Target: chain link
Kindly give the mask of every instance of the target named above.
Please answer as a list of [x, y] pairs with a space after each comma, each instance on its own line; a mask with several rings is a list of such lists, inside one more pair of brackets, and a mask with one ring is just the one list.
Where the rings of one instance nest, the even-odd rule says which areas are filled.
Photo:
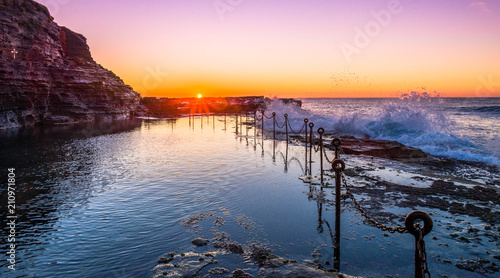
[[307, 125], [305, 123], [303, 124], [299, 132], [297, 132], [293, 131], [292, 127], [290, 123], [290, 121], [288, 121], [288, 125], [290, 129], [290, 131], [294, 134], [298, 134], [303, 133], [301, 132], [305, 129], [303, 128]]
[[418, 249], [418, 253], [421, 263], [421, 268], [422, 272], [421, 277], [427, 277], [431, 278], [431, 273], [430, 275], [428, 264], [426, 251], [425, 242], [423, 238], [423, 229], [418, 226], [420, 225], [416, 224], [415, 225], [416, 227], [419, 232], [419, 239], [418, 239], [416, 248]]
[[333, 232], [329, 223], [326, 219], [322, 219], [321, 222], [321, 224], [326, 224], [328, 228], [330, 237], [331, 237], [333, 247], [334, 246], [336, 245], [336, 242]]
[[397, 232], [399, 233], [403, 233], [407, 232], [407, 231], [406, 227], [396, 226], [398, 227], [392, 227], [382, 224], [367, 214], [367, 213], [358, 202], [357, 202], [346, 181], [345, 175], [342, 173], [341, 175], [344, 186], [346, 189], [347, 195], [353, 202], [355, 207], [366, 220], [373, 226], [383, 231], [387, 231], [391, 233]]
[[272, 116], [268, 117], [264, 114], [266, 113], [262, 113], [262, 116], [266, 118], [267, 119], [271, 119], [274, 117]]
[[287, 123], [286, 119], [282, 126], [279, 125], [276, 119], [275, 122], [275, 123], [278, 128], [281, 129], [285, 127], [285, 124]]
[[333, 160], [330, 160], [327, 154], [326, 148], [324, 148], [324, 152], [323, 152], [326, 159], [328, 163], [331, 163], [329, 164], [333, 163]]
[[[310, 143], [315, 152], [319, 152], [319, 151], [321, 147], [321, 141], [320, 144], [315, 144], [313, 138], [309, 138]], [[317, 145], [317, 148], [314, 146]]]

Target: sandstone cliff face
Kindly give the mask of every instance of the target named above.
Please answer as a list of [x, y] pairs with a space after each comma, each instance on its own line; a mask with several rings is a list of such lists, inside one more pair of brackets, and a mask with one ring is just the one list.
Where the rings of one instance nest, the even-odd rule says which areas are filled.
[[55, 23], [45, 7], [31, 0], [0, 0], [0, 129], [39, 124], [64, 124], [91, 121], [101, 119], [127, 119], [139, 105], [140, 97], [130, 86], [125, 85], [121, 79], [95, 62], [92, 57], [85, 37]]

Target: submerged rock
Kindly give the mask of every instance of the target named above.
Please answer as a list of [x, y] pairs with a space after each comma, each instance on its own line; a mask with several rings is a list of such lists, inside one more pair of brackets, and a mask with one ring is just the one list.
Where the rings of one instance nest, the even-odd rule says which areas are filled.
[[252, 274], [246, 273], [242, 270], [240, 269], [236, 269], [238, 270], [233, 271], [230, 277], [233, 278], [251, 278], [254, 276], [250, 275]]
[[193, 244], [200, 247], [202, 246], [206, 246], [210, 240], [205, 239], [201, 238], [197, 238], [193, 240], [192, 239], [192, 244]]

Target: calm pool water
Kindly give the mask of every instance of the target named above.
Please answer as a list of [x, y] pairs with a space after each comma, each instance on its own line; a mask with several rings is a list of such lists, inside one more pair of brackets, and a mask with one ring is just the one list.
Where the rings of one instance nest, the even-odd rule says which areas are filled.
[[[301, 261], [314, 259], [312, 253], [316, 250], [322, 255], [320, 262], [333, 261], [332, 242], [326, 225], [320, 233], [319, 214], [333, 226], [334, 220], [333, 206], [321, 205], [308, 197], [309, 186], [297, 178], [303, 174], [303, 147], [290, 145], [287, 152], [285, 142], [255, 139], [253, 128], [248, 131], [249, 137], [238, 137], [234, 131], [234, 124], [225, 125], [222, 118], [205, 117], [191, 122], [187, 119], [131, 122], [109, 125], [86, 126], [71, 128], [6, 131], [1, 134], [2, 174], [6, 180], [7, 168], [15, 168], [18, 223], [17, 230], [17, 271], [8, 271], [6, 259], [0, 262], [2, 277], [150, 277], [158, 259], [170, 251], [181, 252], [195, 250], [190, 241], [197, 236], [212, 237], [211, 228], [227, 232], [232, 239], [243, 244], [252, 241], [266, 243], [280, 256]], [[348, 274], [381, 277], [398, 274], [402, 277], [413, 277], [413, 237], [407, 234], [383, 236], [383, 232], [362, 223], [361, 217], [348, 207], [342, 216], [341, 271]], [[213, 220], [202, 221], [197, 229], [189, 229], [178, 224], [181, 220], [196, 214], [210, 211], [224, 219], [225, 224], [219, 227], [213, 225]], [[432, 260], [429, 267], [436, 272], [477, 277], [481, 275], [460, 270], [451, 264], [439, 264]], [[2, 188], [1, 206], [2, 226], [2, 250], [7, 246], [6, 207], [6, 190]], [[450, 252], [431, 240], [428, 244], [429, 256]], [[242, 229], [238, 222], [243, 218], [252, 224], [252, 229]], [[459, 254], [465, 252], [461, 246], [454, 251]], [[325, 190], [326, 195], [333, 199], [331, 190]], [[401, 211], [402, 216], [410, 211]]]

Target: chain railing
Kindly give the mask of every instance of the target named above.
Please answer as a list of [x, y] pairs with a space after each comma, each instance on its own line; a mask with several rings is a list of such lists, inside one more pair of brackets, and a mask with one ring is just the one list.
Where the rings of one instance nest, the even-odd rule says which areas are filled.
[[[429, 215], [421, 211], [416, 211], [409, 213], [406, 217], [404, 227], [400, 226], [393, 227], [383, 224], [368, 214], [367, 210], [357, 201], [352, 191], [352, 187], [348, 183], [344, 173], [346, 166], [344, 161], [340, 159], [340, 154], [344, 153], [341, 147], [341, 140], [337, 138], [332, 139], [331, 145], [334, 149], [334, 159], [329, 158], [327, 150], [324, 145], [324, 138], [325, 130], [321, 127], [317, 129], [318, 137], [318, 143], [315, 143], [314, 123], [310, 122], [306, 117], [299, 132], [295, 132], [291, 125], [287, 114], [284, 115], [284, 124], [279, 124], [276, 118], [277, 113], [272, 113], [271, 117], [266, 116], [264, 111], [260, 111], [260, 118], [255, 111], [253, 114], [254, 134], [256, 138], [257, 121], [261, 123], [262, 140], [264, 140], [264, 119], [273, 119], [273, 139], [276, 140], [276, 128], [285, 129], [287, 148], [289, 140], [289, 130], [294, 134], [299, 135], [304, 131], [305, 155], [305, 169], [302, 168], [304, 175], [308, 176], [312, 181], [312, 152], [319, 153], [320, 166], [321, 190], [324, 188], [333, 188], [325, 184], [324, 177], [323, 158], [332, 166], [332, 170], [335, 174], [335, 233], [333, 234], [329, 223], [321, 218], [320, 224], [324, 223], [328, 226], [334, 247], [334, 270], [340, 271], [340, 241], [341, 199], [342, 195], [341, 191], [342, 185], [345, 189], [344, 196], [351, 200], [355, 208], [365, 219], [369, 223], [373, 226], [383, 231], [387, 231], [391, 233], [411, 233], [415, 238], [415, 252], [414, 256], [415, 264], [415, 278], [432, 277], [429, 270], [424, 237], [433, 229], [433, 222]], [[243, 116], [240, 110], [240, 113], [234, 113], [235, 118], [234, 123], [227, 120], [227, 114], [224, 114], [224, 126], [226, 131], [228, 124], [234, 124], [236, 134], [243, 133]], [[249, 122], [248, 113], [245, 115], [246, 135], [248, 137]], [[285, 170], [287, 172], [288, 160], [288, 151], [284, 157], [286, 165]], [[190, 126], [192, 119], [194, 124], [194, 115], [189, 114]], [[276, 151], [274, 142], [273, 147], [273, 159], [274, 161]], [[290, 162], [294, 159], [301, 163], [297, 158], [292, 158]], [[213, 120], [215, 124], [215, 115], [212, 115]], [[256, 150], [257, 143], [253, 146]], [[424, 222], [422, 227], [419, 222]], [[203, 118], [201, 124], [203, 129]], [[264, 154], [263, 143], [262, 148]]]
[[[380, 230], [392, 233], [396, 232], [402, 234], [408, 232], [415, 237], [415, 278], [432, 277], [429, 271], [424, 238], [432, 229], [433, 225], [430, 216], [424, 212], [420, 211], [416, 211], [409, 213], [406, 217], [404, 227], [400, 226], [392, 227], [381, 223], [377, 220], [369, 215], [368, 213], [356, 199], [349, 185], [343, 172], [346, 166], [344, 161], [340, 159], [340, 154], [343, 153], [341, 146], [341, 140], [335, 137], [332, 141], [335, 158], [330, 160], [324, 145], [324, 137], [325, 129], [320, 127], [317, 131], [319, 135], [318, 144], [315, 143], [314, 134], [314, 124], [306, 118], [299, 132], [295, 132], [291, 125], [287, 114], [284, 115], [285, 122], [280, 125], [277, 120], [275, 111], [270, 117], [266, 116], [262, 110], [260, 119], [255, 112], [254, 117], [254, 124], [261, 120], [262, 137], [264, 128], [264, 119], [273, 119], [273, 139], [276, 140], [276, 128], [281, 129], [285, 128], [287, 146], [289, 139], [289, 129], [293, 134], [300, 135], [304, 130], [305, 156], [305, 175], [312, 176], [312, 152], [320, 152], [320, 175], [322, 188], [332, 188], [325, 185], [324, 178], [323, 159], [325, 158], [328, 163], [332, 165], [332, 169], [335, 173], [335, 205], [336, 209], [335, 226], [335, 238], [332, 237], [334, 245], [334, 270], [340, 271], [340, 241], [341, 187], [343, 186], [346, 191], [345, 196], [352, 201], [354, 207], [365, 219], [369, 223]], [[421, 228], [418, 221], [423, 221], [424, 224]], [[327, 223], [329, 228], [331, 234], [331, 226]]]

